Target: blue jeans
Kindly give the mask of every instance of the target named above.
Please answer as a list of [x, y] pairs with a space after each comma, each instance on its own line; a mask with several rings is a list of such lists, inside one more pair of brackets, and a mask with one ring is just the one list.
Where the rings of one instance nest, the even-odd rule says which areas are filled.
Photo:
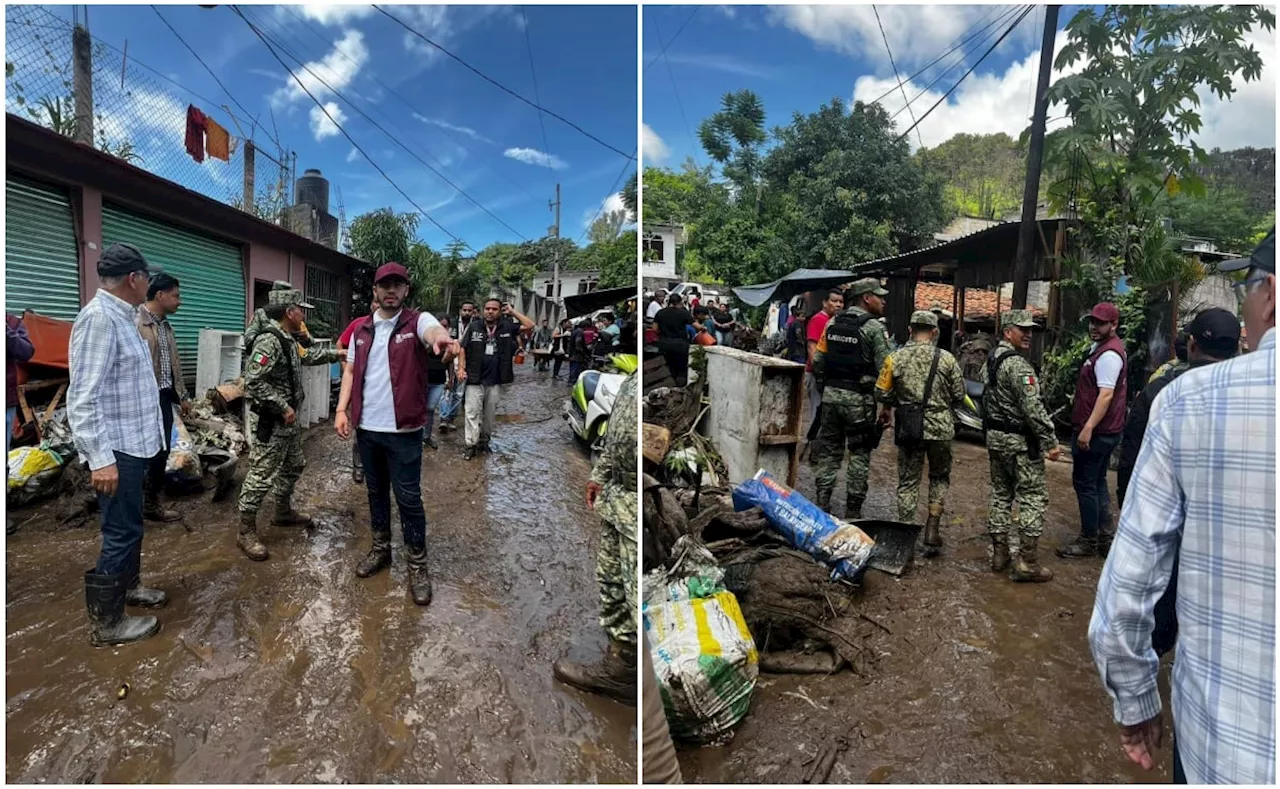
[[433, 431], [433, 427], [437, 410], [444, 395], [446, 387], [445, 384], [429, 384], [427, 390], [427, 415], [424, 430], [424, 440], [431, 437]]
[[376, 532], [389, 532], [391, 527], [390, 493], [394, 489], [406, 546], [418, 551], [425, 549], [426, 517], [421, 495], [422, 432], [392, 433], [357, 430], [357, 442], [360, 450], [369, 502], [371, 529]]
[[1188, 781], [1181, 761], [1179, 747], [1175, 737], [1173, 749], [1173, 784], [1186, 785]]
[[1120, 442], [1121, 434], [1101, 435], [1094, 433], [1089, 450], [1083, 451], [1079, 448], [1076, 434], [1072, 438], [1072, 456], [1073, 460], [1072, 481], [1077, 496], [1081, 519], [1081, 535], [1087, 539], [1098, 538], [1100, 524], [1109, 523], [1110, 513], [1110, 500], [1107, 484], [1107, 474], [1110, 457]]
[[138, 458], [115, 451], [115, 457], [118, 474], [118, 489], [112, 498], [97, 493], [102, 537], [102, 547], [95, 571], [100, 575], [124, 575], [130, 577], [138, 572], [143, 534], [143, 489], [150, 462], [150, 458]]

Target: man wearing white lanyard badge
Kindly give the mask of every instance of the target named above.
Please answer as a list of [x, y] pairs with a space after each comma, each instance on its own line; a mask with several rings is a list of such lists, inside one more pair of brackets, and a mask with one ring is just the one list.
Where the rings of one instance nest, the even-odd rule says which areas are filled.
[[517, 336], [520, 331], [533, 328], [533, 321], [509, 306], [505, 309], [510, 320], [499, 317], [503, 307], [499, 299], [489, 299], [484, 304], [482, 314], [484, 320], [472, 320], [461, 340], [461, 351], [459, 357], [459, 378], [466, 383], [465, 412], [465, 459], [471, 459], [480, 451], [490, 452], [489, 441], [493, 432], [500, 385], [511, 383], [514, 379], [513, 362], [517, 345]]

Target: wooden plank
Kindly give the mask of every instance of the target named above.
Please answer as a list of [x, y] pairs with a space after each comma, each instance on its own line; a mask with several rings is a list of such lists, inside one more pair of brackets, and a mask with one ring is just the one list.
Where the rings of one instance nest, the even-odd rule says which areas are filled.
[[767, 435], [760, 436], [758, 440], [760, 445], [767, 446], [777, 446], [798, 444], [801, 440], [799, 436], [789, 435]]

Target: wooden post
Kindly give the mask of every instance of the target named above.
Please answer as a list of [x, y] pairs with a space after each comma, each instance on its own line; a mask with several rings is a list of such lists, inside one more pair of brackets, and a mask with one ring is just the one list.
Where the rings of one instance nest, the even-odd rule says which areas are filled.
[[244, 171], [243, 186], [244, 192], [243, 199], [244, 203], [243, 210], [247, 213], [254, 214], [255, 199], [254, 201], [255, 189], [254, 179], [255, 175], [255, 147], [252, 140], [246, 140], [244, 147]]
[[92, 41], [87, 29], [78, 25], [73, 29], [73, 99], [75, 116], [74, 123], [74, 139], [78, 142], [92, 146], [94, 141], [93, 120], [92, 57]]

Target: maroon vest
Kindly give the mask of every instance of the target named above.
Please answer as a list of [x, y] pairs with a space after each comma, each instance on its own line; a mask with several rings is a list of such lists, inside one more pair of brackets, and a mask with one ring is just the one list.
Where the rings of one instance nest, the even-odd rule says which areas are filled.
[[[405, 308], [401, 313], [387, 345], [388, 363], [391, 380], [391, 387], [397, 428], [403, 430], [417, 429], [425, 425], [427, 416], [426, 403], [426, 387], [427, 351], [417, 334], [418, 312]], [[374, 335], [374, 319], [372, 315], [358, 322], [352, 337], [350, 348], [354, 355], [353, 384], [351, 398], [351, 421], [354, 426], [359, 426], [362, 412], [364, 382]]]
[[1077, 430], [1083, 427], [1092, 413], [1099, 394], [1095, 365], [1098, 359], [1104, 352], [1115, 351], [1121, 358], [1122, 366], [1108, 410], [1095, 429], [1095, 433], [1103, 435], [1120, 434], [1124, 429], [1127, 399], [1127, 357], [1123, 340], [1114, 335], [1109, 339], [1100, 343], [1081, 369], [1077, 384], [1072, 414], [1072, 425]]

